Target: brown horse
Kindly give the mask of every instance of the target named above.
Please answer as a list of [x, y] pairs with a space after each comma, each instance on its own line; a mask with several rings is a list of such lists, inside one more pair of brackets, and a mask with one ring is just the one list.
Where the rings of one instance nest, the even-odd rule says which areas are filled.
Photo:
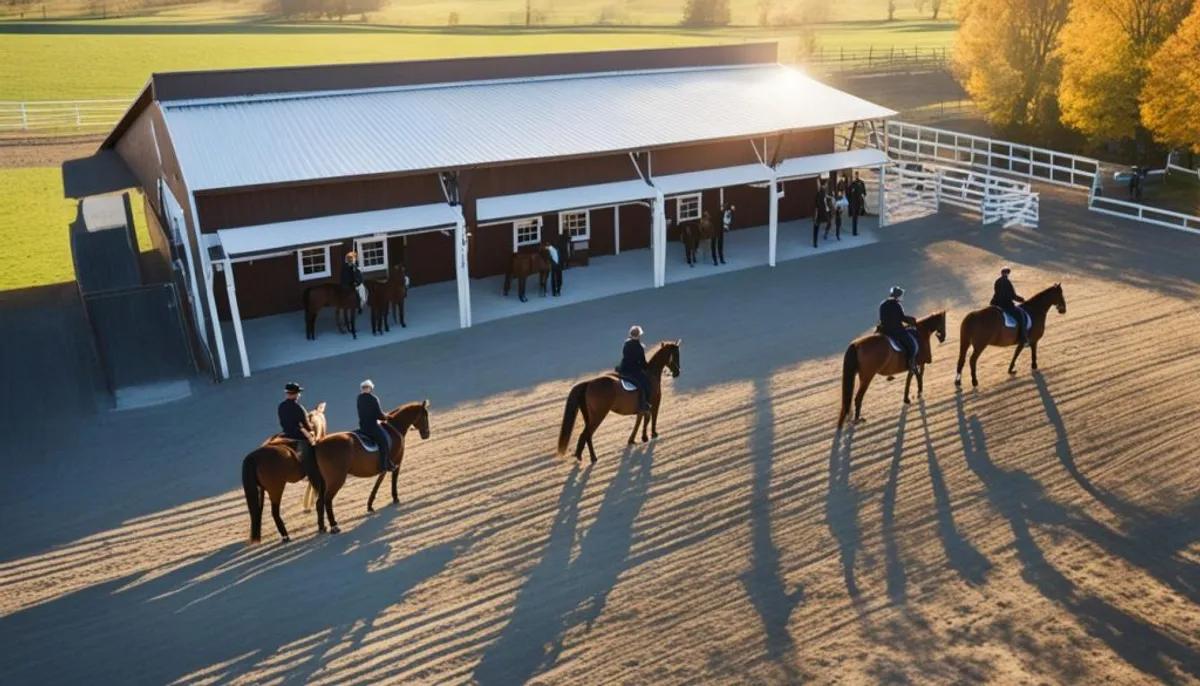
[[391, 308], [398, 303], [400, 325], [406, 327], [404, 320], [404, 301], [407, 289], [406, 282], [406, 276], [402, 265], [396, 265], [391, 268], [387, 280], [374, 280], [366, 282], [370, 315], [372, 335], [380, 335], [391, 330], [388, 321]]
[[348, 330], [356, 340], [356, 317], [358, 308], [356, 292], [342, 288], [339, 284], [327, 283], [306, 288], [303, 293], [303, 301], [305, 314], [306, 336], [307, 340], [315, 340], [315, 324], [317, 316], [323, 307], [334, 307], [334, 316], [339, 334]]
[[544, 298], [547, 294], [547, 284], [551, 262], [548, 251], [545, 246], [539, 246], [537, 252], [518, 252], [512, 254], [509, 267], [505, 277], [503, 295], [508, 296], [513, 278], [518, 279], [518, 297], [521, 302], [527, 302], [526, 293], [526, 281], [529, 276], [535, 273], [539, 274], [539, 295]]
[[577, 414], [582, 413], [584, 424], [576, 446], [575, 459], [581, 461], [583, 446], [587, 445], [592, 463], [598, 461], [591, 438], [609, 411], [621, 415], [636, 415], [635, 424], [628, 440], [629, 444], [635, 444], [638, 427], [642, 427], [642, 441], [647, 442], [646, 428], [650, 426], [653, 437], [657, 438], [657, 416], [662, 396], [661, 376], [664, 369], [670, 369], [673, 378], [678, 377], [681, 370], [680, 350], [681, 340], [670, 342], [661, 342], [648, 358], [647, 375], [651, 381], [650, 400], [653, 410], [649, 413], [640, 413], [638, 391], [624, 390], [619, 376], [615, 373], [608, 373], [575, 385], [570, 392], [566, 404], [557, 446], [557, 454], [561, 456], [566, 454]]
[[[963, 370], [968, 348], [973, 347], [970, 364], [973, 387], [978, 387], [976, 368], [978, 359], [985, 348], [989, 346], [1006, 347], [1017, 346], [1007, 371], [1010, 375], [1015, 374], [1015, 363], [1024, 346], [1018, 343], [1016, 328], [1005, 328], [1003, 313], [997, 308], [989, 307], [968, 313], [964, 318], [960, 330], [960, 350], [956, 371], [955, 386], [961, 387]], [[1061, 315], [1066, 313], [1066, 304], [1061, 284], [1056, 283], [1026, 300], [1022, 307], [1032, 320], [1028, 332], [1028, 340], [1032, 358], [1032, 370], [1038, 370], [1037, 345], [1044, 333], [1048, 311], [1053, 305]]]
[[[378, 445], [375, 451], [366, 451], [358, 435], [353, 432], [339, 432], [327, 436], [316, 444], [317, 463], [323, 482], [316, 485], [317, 499], [318, 529], [325, 532], [324, 516], [328, 516], [331, 533], [340, 533], [332, 506], [332, 501], [349, 476], [377, 478], [368, 501], [368, 512], [373, 511], [373, 503], [385, 473], [380, 470], [379, 450], [385, 449]], [[411, 427], [416, 426], [422, 439], [429, 438], [429, 400], [402, 405], [386, 414], [387, 419], [380, 424], [391, 441], [388, 451], [388, 462], [391, 466], [393, 503], [398, 503], [397, 483], [398, 471], [404, 456], [406, 434]]]
[[680, 223], [680, 239], [685, 249], [685, 259], [690, 267], [694, 267], [697, 260], [697, 252], [700, 247], [707, 245], [706, 241], [711, 241], [714, 234], [714, 228], [710, 217], [706, 212], [699, 222]]
[[[907, 372], [904, 396], [904, 403], [909, 405], [911, 382], [913, 377], [903, 353], [894, 351], [886, 336], [879, 334], [871, 334], [857, 339], [850, 344], [844, 355], [842, 383], [842, 400], [838, 423], [840, 429], [849, 413], [852, 396], [854, 401], [854, 422], [862, 421], [861, 408], [864, 396], [873, 378], [881, 374], [889, 376]], [[930, 339], [935, 333], [940, 343], [944, 342], [946, 335], [946, 312], [942, 311], [919, 320], [914, 330], [919, 344], [917, 355], [917, 369], [918, 398], [922, 397], [924, 367], [932, 361]], [[854, 396], [855, 378], [856, 374], [860, 384], [859, 392]]]
[[[286, 484], [299, 482], [307, 476], [293, 441], [277, 435], [270, 438], [243, 459], [242, 482], [251, 520], [250, 543], [261, 542], [262, 509], [264, 502], [264, 491], [269, 495], [272, 507], [272, 515], [283, 542], [289, 542], [290, 538], [280, 515], [280, 502]], [[326, 432], [325, 403], [321, 402], [307, 415], [313, 430], [312, 440], [317, 441], [324, 437]]]

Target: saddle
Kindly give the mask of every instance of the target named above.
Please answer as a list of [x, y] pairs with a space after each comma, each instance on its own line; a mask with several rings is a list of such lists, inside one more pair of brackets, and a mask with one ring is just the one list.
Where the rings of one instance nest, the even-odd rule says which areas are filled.
[[[893, 337], [886, 334], [882, 334], [887, 340], [893, 351], [904, 354], [904, 349], [900, 343]], [[913, 350], [914, 356], [920, 349], [919, 339], [911, 332], [906, 332], [913, 344]]]
[[639, 388], [636, 382], [623, 375], [618, 371], [614, 370], [613, 375], [619, 379], [622, 389], [627, 392], [637, 392]]
[[[371, 438], [359, 430], [356, 429], [350, 433], [358, 439], [365, 451], [370, 452], [377, 452], [380, 448]], [[389, 448], [393, 439], [385, 429], [383, 432], [388, 441], [384, 448]]]
[[[1017, 322], [1009, 313], [996, 306], [990, 306], [1002, 313], [1005, 328], [1014, 329], [1017, 327]], [[1032, 320], [1030, 315], [1019, 305], [1015, 308], [1021, 313], [1025, 320], [1026, 330], [1029, 330], [1032, 326]]]

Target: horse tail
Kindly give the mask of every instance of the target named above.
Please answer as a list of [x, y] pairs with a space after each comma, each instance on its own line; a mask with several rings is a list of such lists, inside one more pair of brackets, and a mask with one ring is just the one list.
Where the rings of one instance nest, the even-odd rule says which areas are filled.
[[251, 523], [250, 542], [257, 542], [261, 540], [261, 530], [262, 508], [261, 495], [256, 472], [257, 465], [255, 458], [256, 452], [245, 457], [242, 467], [242, 483], [250, 515]]
[[858, 350], [857, 343], [851, 343], [846, 350], [843, 361], [842, 388], [842, 401], [838, 424], [840, 429], [846, 417], [849, 413], [855, 385], [855, 379], [858, 369]]
[[584, 414], [586, 423], [585, 395], [589, 382], [582, 382], [575, 385], [569, 394], [565, 408], [557, 446], [557, 453], [560, 457], [566, 454], [576, 417], [581, 410]]

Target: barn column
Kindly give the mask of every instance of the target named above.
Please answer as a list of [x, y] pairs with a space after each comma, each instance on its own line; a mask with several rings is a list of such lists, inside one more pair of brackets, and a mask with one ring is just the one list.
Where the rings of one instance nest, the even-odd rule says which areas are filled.
[[460, 208], [455, 208], [459, 211], [455, 227], [456, 274], [461, 328], [471, 327], [471, 303], [469, 281], [468, 254], [468, 237], [464, 218]]
[[621, 206], [613, 206], [614, 218], [614, 255], [620, 255], [620, 210]]
[[768, 264], [772, 267], [776, 266], [778, 227], [778, 212], [779, 206], [778, 183], [775, 174], [773, 173], [770, 180], [769, 205], [769, 251]]
[[237, 298], [233, 266], [230, 260], [227, 256], [223, 263], [227, 293], [227, 298], [242, 370], [244, 378], [251, 375], [246, 347], [240, 315], [240, 310]]
[[[213, 326], [215, 345], [217, 349], [219, 365], [222, 379], [229, 379], [229, 373], [223, 337], [223, 333], [217, 311], [214, 294], [213, 277], [213, 266], [210, 260], [204, 260], [206, 265], [204, 271], [204, 276], [208, 305]], [[201, 250], [202, 257], [207, 253], [207, 248], [202, 245]]]
[[656, 191], [656, 195], [652, 209], [652, 240], [654, 271], [654, 287], [665, 287], [666, 237], [665, 196], [661, 191]]
[[877, 225], [881, 228], [887, 225], [886, 212], [886, 169], [887, 165], [885, 164], [879, 166], [878, 180], [879, 178], [878, 197], [877, 203], [878, 207], [877, 213], [878, 217]]

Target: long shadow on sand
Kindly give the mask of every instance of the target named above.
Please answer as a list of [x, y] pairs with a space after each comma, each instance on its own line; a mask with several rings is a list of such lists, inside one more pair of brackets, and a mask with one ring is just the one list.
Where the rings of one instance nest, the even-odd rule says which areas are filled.
[[799, 678], [789, 659], [794, 644], [788, 627], [792, 613], [804, 600], [803, 588], [798, 586], [789, 592], [782, 577], [779, 555], [772, 533], [770, 491], [774, 457], [774, 437], [775, 418], [771, 400], [769, 379], [757, 379], [755, 383], [755, 404], [762, 409], [758, 415], [751, 442], [750, 456], [753, 469], [751, 500], [749, 509], [751, 526], [751, 568], [742, 574], [740, 579], [763, 625], [768, 656], [782, 666], [789, 678]]
[[[986, 496], [995, 508], [1007, 521], [1013, 533], [1015, 550], [1022, 567], [1022, 577], [1045, 597], [1072, 613], [1091, 635], [1101, 639], [1126, 662], [1148, 675], [1168, 683], [1182, 682], [1176, 669], [1182, 670], [1194, 678], [1200, 678], [1200, 657], [1194, 649], [1102, 599], [1083, 590], [1047, 561], [1030, 528], [1030, 523], [1078, 528], [1079, 516], [1045, 497], [1042, 486], [1028, 474], [1019, 470], [1004, 470], [994, 464], [989, 455], [981, 421], [976, 415], [967, 416], [963, 396], [960, 392], [956, 397], [956, 409], [960, 434], [968, 466], [984, 484]], [[1088, 676], [1071, 673], [1062, 676], [1074, 679]]]
[[855, 428], [844, 431], [840, 428], [836, 431], [831, 447], [829, 459], [829, 484], [826, 505], [826, 522], [838, 543], [847, 591], [853, 602], [858, 603], [860, 592], [856, 581], [855, 566], [858, 553], [862, 546], [862, 536], [857, 517], [861, 495], [850, 483], [852, 446]]
[[579, 502], [592, 470], [576, 467], [569, 475], [559, 499], [557, 512], [542, 559], [531, 572], [517, 595], [511, 618], [497, 641], [487, 648], [475, 672], [475, 680], [483, 685], [526, 683], [556, 663], [564, 646], [563, 638], [573, 628], [584, 623], [588, 631], [602, 613], [609, 595], [626, 569], [634, 537], [634, 524], [647, 498], [655, 443], [640, 448], [626, 450], [615, 477], [606, 492], [595, 521], [581, 541], [579, 555], [572, 561], [571, 554], [575, 542]]
[[896, 430], [893, 453], [888, 475], [888, 480], [883, 493], [882, 502], [881, 527], [885, 554], [886, 580], [888, 598], [893, 605], [903, 605], [907, 599], [907, 575], [895, 536], [895, 508], [898, 495], [898, 481], [904, 449], [904, 440], [909, 410], [909, 404], [902, 407]]
[[249, 548], [235, 544], [161, 574], [137, 574], [100, 584], [0, 619], [0, 635], [5, 636], [5, 649], [0, 660], [0, 682], [8, 684], [91, 683], [165, 683], [198, 677], [223, 682], [259, 669], [282, 670], [280, 666], [263, 667], [267, 661], [287, 664], [287, 678], [302, 681], [322, 666], [325, 652], [365, 642], [364, 634], [378, 630], [378, 618], [420, 584], [434, 576], [475, 542], [468, 537], [425, 548], [395, 563], [385, 563], [390, 547], [382, 535], [391, 517], [372, 517], [343, 535], [303, 544]]

